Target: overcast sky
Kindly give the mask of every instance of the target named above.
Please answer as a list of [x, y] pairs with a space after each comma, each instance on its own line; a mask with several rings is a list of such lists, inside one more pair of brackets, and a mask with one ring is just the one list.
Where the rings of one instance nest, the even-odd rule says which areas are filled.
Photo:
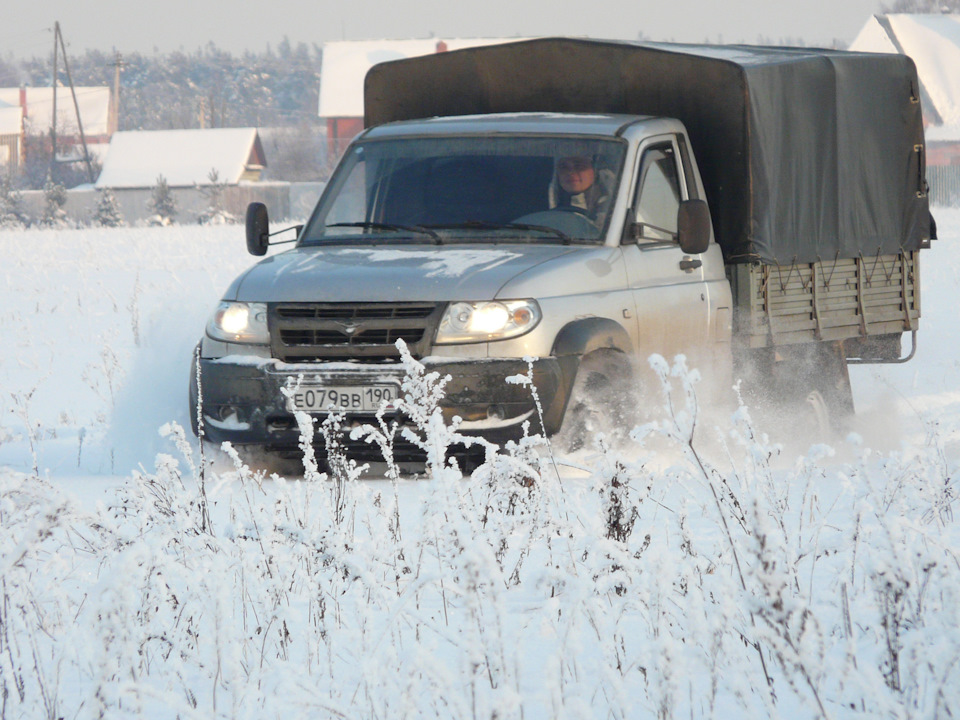
[[685, 42], [774, 42], [790, 40], [808, 45], [830, 45], [836, 40], [849, 44], [871, 15], [880, 11], [881, 0], [489, 0], [478, 2], [453, 0], [94, 0], [30, 0], [16, 3], [16, 12], [0, 30], [0, 55], [21, 58], [52, 53], [52, 27], [58, 20], [70, 53], [91, 49], [147, 52], [193, 51], [211, 42], [234, 53], [275, 47], [286, 35], [292, 43], [321, 44], [327, 40], [442, 37], [497, 37], [563, 35], [618, 39], [643, 39]]

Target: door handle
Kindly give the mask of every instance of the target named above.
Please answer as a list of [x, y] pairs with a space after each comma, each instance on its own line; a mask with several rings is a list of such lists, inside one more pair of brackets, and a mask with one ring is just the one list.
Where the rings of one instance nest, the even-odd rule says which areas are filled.
[[680, 269], [688, 273], [702, 266], [702, 261], [699, 259], [692, 259], [688, 257], [684, 257], [679, 264]]

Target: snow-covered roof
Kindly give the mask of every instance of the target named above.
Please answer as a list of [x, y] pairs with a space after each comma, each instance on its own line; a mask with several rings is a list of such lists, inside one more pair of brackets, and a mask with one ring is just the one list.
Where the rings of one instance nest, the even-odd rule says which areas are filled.
[[0, 136], [7, 135], [20, 135], [22, 128], [22, 110], [17, 104], [16, 106], [0, 101]]
[[408, 40], [342, 41], [329, 42], [324, 45], [319, 100], [319, 116], [325, 118], [362, 117], [364, 113], [363, 97], [364, 79], [368, 70], [376, 63], [421, 56], [445, 50], [451, 50], [516, 41], [524, 38], [496, 38], [450, 39], [431, 38]]
[[[109, 115], [111, 91], [109, 87], [82, 87], [75, 87], [76, 97], [85, 136], [109, 135]], [[27, 112], [24, 119], [28, 132], [35, 134], [46, 134], [52, 125], [53, 105], [53, 89], [48, 87], [26, 87]], [[66, 135], [79, 135], [78, 124], [70, 87], [57, 87], [57, 123], [58, 133]], [[0, 101], [8, 105], [20, 106], [20, 88], [0, 88]]]
[[925, 117], [929, 123], [957, 129], [951, 133], [954, 139], [960, 138], [960, 14], [889, 14], [872, 16], [849, 47], [854, 51], [897, 53], [909, 56], [916, 65], [921, 87], [921, 96]]
[[256, 128], [228, 128], [224, 129], [199, 129], [156, 131], [130, 131], [118, 132], [113, 135], [97, 184], [98, 188], [120, 188], [153, 187], [161, 174], [172, 188], [209, 184], [210, 170], [217, 170], [220, 183], [237, 184], [247, 170], [260, 168], [264, 165], [263, 154]]

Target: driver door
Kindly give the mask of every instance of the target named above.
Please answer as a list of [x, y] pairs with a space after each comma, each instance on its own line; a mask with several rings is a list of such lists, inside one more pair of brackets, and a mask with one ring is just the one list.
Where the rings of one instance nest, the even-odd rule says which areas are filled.
[[[711, 323], [710, 294], [701, 256], [688, 256], [680, 249], [677, 239], [677, 219], [680, 201], [697, 197], [695, 184], [690, 178], [691, 193], [685, 175], [677, 137], [670, 135], [648, 139], [642, 147], [635, 172], [635, 186], [621, 245], [630, 288], [634, 297], [637, 314], [638, 353], [642, 368], [651, 353], [660, 353], [670, 362], [676, 354], [685, 354], [691, 366], [699, 366], [704, 360], [704, 352], [711, 344]], [[714, 244], [710, 251], [718, 251]]]

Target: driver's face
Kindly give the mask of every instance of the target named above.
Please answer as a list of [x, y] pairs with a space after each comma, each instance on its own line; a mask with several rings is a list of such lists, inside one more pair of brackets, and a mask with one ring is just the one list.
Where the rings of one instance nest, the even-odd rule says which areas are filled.
[[571, 194], [579, 194], [590, 188], [595, 181], [595, 172], [590, 157], [566, 157], [560, 159], [557, 164], [557, 173], [559, 182], [563, 190]]

